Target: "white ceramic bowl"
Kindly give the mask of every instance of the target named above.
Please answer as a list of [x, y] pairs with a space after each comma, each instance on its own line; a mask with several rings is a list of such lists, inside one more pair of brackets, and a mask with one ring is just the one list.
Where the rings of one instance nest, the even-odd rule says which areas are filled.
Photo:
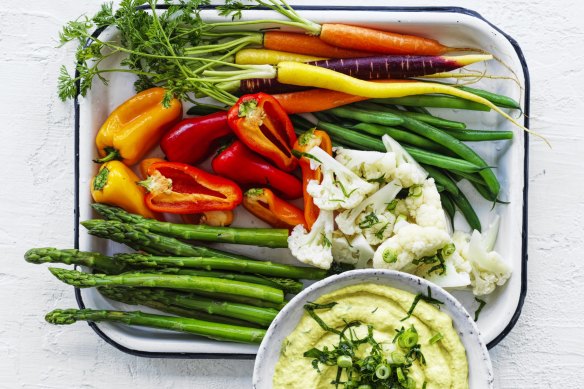
[[253, 389], [270, 389], [272, 385], [272, 376], [279, 357], [282, 343], [287, 336], [294, 330], [304, 313], [303, 305], [307, 302], [316, 300], [323, 295], [348, 286], [363, 283], [374, 283], [390, 286], [416, 294], [421, 292], [426, 294], [429, 286], [433, 297], [443, 302], [440, 310], [450, 315], [466, 351], [469, 367], [469, 389], [482, 389], [493, 388], [493, 373], [490, 358], [485, 344], [474, 321], [462, 305], [443, 289], [423, 279], [409, 274], [387, 270], [378, 270], [368, 269], [350, 271], [323, 280], [312, 285], [293, 298], [276, 317], [269, 328], [260, 346], [255, 362], [253, 377]]

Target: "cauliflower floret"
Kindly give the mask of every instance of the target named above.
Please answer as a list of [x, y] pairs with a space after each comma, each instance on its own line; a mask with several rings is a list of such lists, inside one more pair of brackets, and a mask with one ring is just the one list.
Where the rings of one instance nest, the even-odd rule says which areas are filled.
[[382, 137], [384, 145], [388, 152], [392, 152], [395, 154], [396, 164], [395, 176], [400, 182], [403, 187], [410, 187], [414, 185], [422, 185], [428, 174], [401, 145], [388, 135], [387, 134]]
[[377, 186], [362, 179], [318, 147], [315, 147], [308, 152], [314, 157], [311, 161], [311, 168], [321, 167], [323, 178], [320, 183], [315, 180], [310, 181], [307, 186], [307, 191], [313, 198], [315, 205], [322, 210], [350, 209], [359, 205], [368, 194], [376, 190]]
[[395, 216], [388, 210], [388, 206], [394, 199], [401, 189], [396, 181], [392, 181], [369, 197], [356, 207], [342, 212], [335, 219], [340, 231], [347, 235], [352, 235], [356, 233], [364, 232], [368, 241], [372, 244], [378, 244], [390, 236], [393, 229], [393, 225], [395, 221]]
[[435, 227], [423, 227], [400, 220], [394, 227], [395, 234], [379, 246], [376, 251], [373, 260], [373, 266], [376, 268], [383, 268], [397, 270], [401, 270], [411, 266], [413, 261], [424, 257], [436, 255], [438, 251], [450, 242], [450, 237], [446, 232]]
[[473, 293], [478, 296], [492, 293], [496, 287], [504, 284], [510, 277], [512, 272], [512, 268], [501, 255], [494, 251], [493, 248], [498, 230], [498, 225], [499, 219], [497, 218], [487, 231], [482, 234], [475, 230], [469, 235], [463, 232], [457, 231], [453, 234], [453, 240], [457, 248], [457, 252], [466, 263], [470, 277]]
[[374, 251], [362, 234], [358, 234], [351, 238], [344, 235], [338, 231], [333, 232], [332, 249], [332, 253], [335, 261], [354, 265], [358, 269], [367, 267], [368, 263], [373, 257]]
[[395, 174], [396, 164], [395, 153], [386, 152], [386, 153], [374, 151], [353, 150], [349, 149], [339, 148], [336, 151], [336, 155], [335, 159], [359, 176], [371, 182], [373, 181], [380, 183], [389, 182]]
[[324, 269], [329, 269], [333, 260], [332, 249], [332, 236], [334, 225], [333, 212], [321, 209], [317, 219], [308, 233], [302, 225], [297, 225], [292, 231], [288, 239], [289, 248], [293, 256], [302, 262], [310, 265]]
[[424, 181], [423, 185], [410, 187], [409, 194], [405, 200], [409, 215], [419, 225], [423, 227], [435, 227], [447, 231], [447, 226], [446, 217], [442, 205], [440, 197], [435, 184], [434, 179], [430, 178]]
[[[454, 251], [448, 256], [444, 256], [444, 271], [441, 275], [440, 272], [434, 272], [422, 274], [417, 274], [444, 288], [462, 288], [471, 284], [470, 276], [471, 268], [469, 263], [462, 258], [455, 248]], [[444, 255], [444, 248], [442, 251]]]

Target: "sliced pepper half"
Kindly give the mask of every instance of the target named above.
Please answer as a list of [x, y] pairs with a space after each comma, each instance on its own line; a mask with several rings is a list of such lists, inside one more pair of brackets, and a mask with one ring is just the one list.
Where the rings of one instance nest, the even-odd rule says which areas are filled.
[[183, 163], [173, 162], [159, 162], [151, 165], [148, 169], [148, 178], [140, 183], [147, 189], [146, 204], [152, 211], [180, 214], [189, 214], [220, 210], [233, 210], [242, 200], [242, 192], [235, 182], [228, 179], [208, 173], [198, 168]]
[[292, 171], [297, 165], [297, 160], [292, 153], [292, 147], [296, 139], [293, 126], [288, 116], [277, 100], [265, 93], [243, 95], [234, 106], [228, 111], [228, 121], [230, 126], [239, 139], [251, 149], [275, 164], [279, 168], [285, 171]]
[[285, 228], [292, 229], [297, 225], [305, 225], [304, 216], [302, 210], [287, 202], [279, 198], [270, 190], [266, 188], [254, 188], [245, 192], [243, 201], [243, 205], [249, 212], [274, 227], [279, 228]]

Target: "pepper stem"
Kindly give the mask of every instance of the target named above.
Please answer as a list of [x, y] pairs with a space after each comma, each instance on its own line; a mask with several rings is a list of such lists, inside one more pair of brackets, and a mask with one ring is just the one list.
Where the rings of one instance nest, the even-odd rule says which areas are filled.
[[98, 163], [103, 163], [108, 162], [114, 160], [122, 160], [121, 154], [120, 154], [119, 150], [116, 149], [112, 147], [105, 147], [104, 150], [107, 154], [105, 157], [94, 159], [93, 162]]

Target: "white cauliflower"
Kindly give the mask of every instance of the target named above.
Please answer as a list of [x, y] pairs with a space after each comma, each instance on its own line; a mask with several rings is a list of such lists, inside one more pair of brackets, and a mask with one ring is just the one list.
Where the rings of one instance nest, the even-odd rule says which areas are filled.
[[393, 230], [393, 225], [395, 221], [395, 217], [388, 208], [402, 188], [396, 181], [392, 181], [373, 194], [356, 207], [342, 212], [335, 218], [339, 230], [346, 235], [350, 235], [363, 232], [368, 242], [373, 245], [379, 244], [390, 236]]
[[344, 235], [338, 231], [333, 232], [332, 247], [332, 253], [335, 261], [354, 265], [358, 269], [368, 267], [368, 263], [373, 257], [374, 253], [373, 249], [362, 234], [358, 234], [351, 238]]
[[423, 184], [410, 187], [409, 193], [405, 200], [409, 215], [417, 224], [423, 227], [435, 227], [447, 231], [447, 225], [446, 216], [442, 206], [441, 200], [433, 178], [427, 178]]
[[382, 184], [390, 181], [395, 174], [396, 164], [395, 153], [371, 151], [355, 150], [342, 148], [337, 148], [335, 159], [359, 176], [370, 182], [375, 182], [381, 185]]
[[376, 268], [382, 268], [407, 271], [408, 269], [412, 270], [414, 260], [436, 255], [439, 249], [441, 249], [450, 242], [450, 237], [446, 232], [435, 227], [422, 227], [416, 224], [411, 224], [404, 220], [400, 220], [395, 223], [394, 230], [395, 234], [380, 245], [375, 252], [372, 265]]
[[317, 219], [308, 233], [302, 225], [297, 225], [292, 231], [288, 239], [289, 248], [293, 256], [302, 262], [323, 269], [329, 269], [333, 260], [332, 247], [332, 237], [334, 226], [333, 212], [321, 209]]
[[493, 292], [497, 286], [503, 285], [510, 277], [512, 272], [512, 268], [505, 260], [502, 256], [493, 250], [499, 226], [499, 217], [490, 226], [488, 231], [481, 234], [476, 230], [470, 235], [458, 231], [454, 233], [453, 238], [457, 246], [457, 250], [460, 255], [467, 263], [470, 268], [470, 278], [473, 289], [473, 293], [478, 296], [489, 294]]
[[384, 145], [388, 152], [393, 152], [395, 155], [397, 169], [396, 167], [395, 176], [400, 182], [403, 187], [409, 187], [422, 184], [428, 175], [428, 174], [398, 142], [386, 134], [382, 138]]
[[469, 286], [471, 283], [470, 276], [471, 268], [469, 263], [461, 257], [454, 244], [451, 245], [452, 249], [447, 252], [446, 253], [448, 245], [440, 251], [444, 260], [444, 272], [435, 271], [430, 273], [426, 272], [422, 274], [418, 271], [417, 274], [444, 288], [463, 288]]
[[318, 147], [313, 147], [308, 154], [312, 156], [311, 161], [311, 168], [321, 167], [323, 178], [321, 182], [314, 180], [310, 181], [307, 186], [307, 192], [311, 195], [316, 206], [322, 210], [350, 209], [355, 207], [361, 203], [368, 194], [376, 190], [377, 185], [365, 181], [339, 162]]

